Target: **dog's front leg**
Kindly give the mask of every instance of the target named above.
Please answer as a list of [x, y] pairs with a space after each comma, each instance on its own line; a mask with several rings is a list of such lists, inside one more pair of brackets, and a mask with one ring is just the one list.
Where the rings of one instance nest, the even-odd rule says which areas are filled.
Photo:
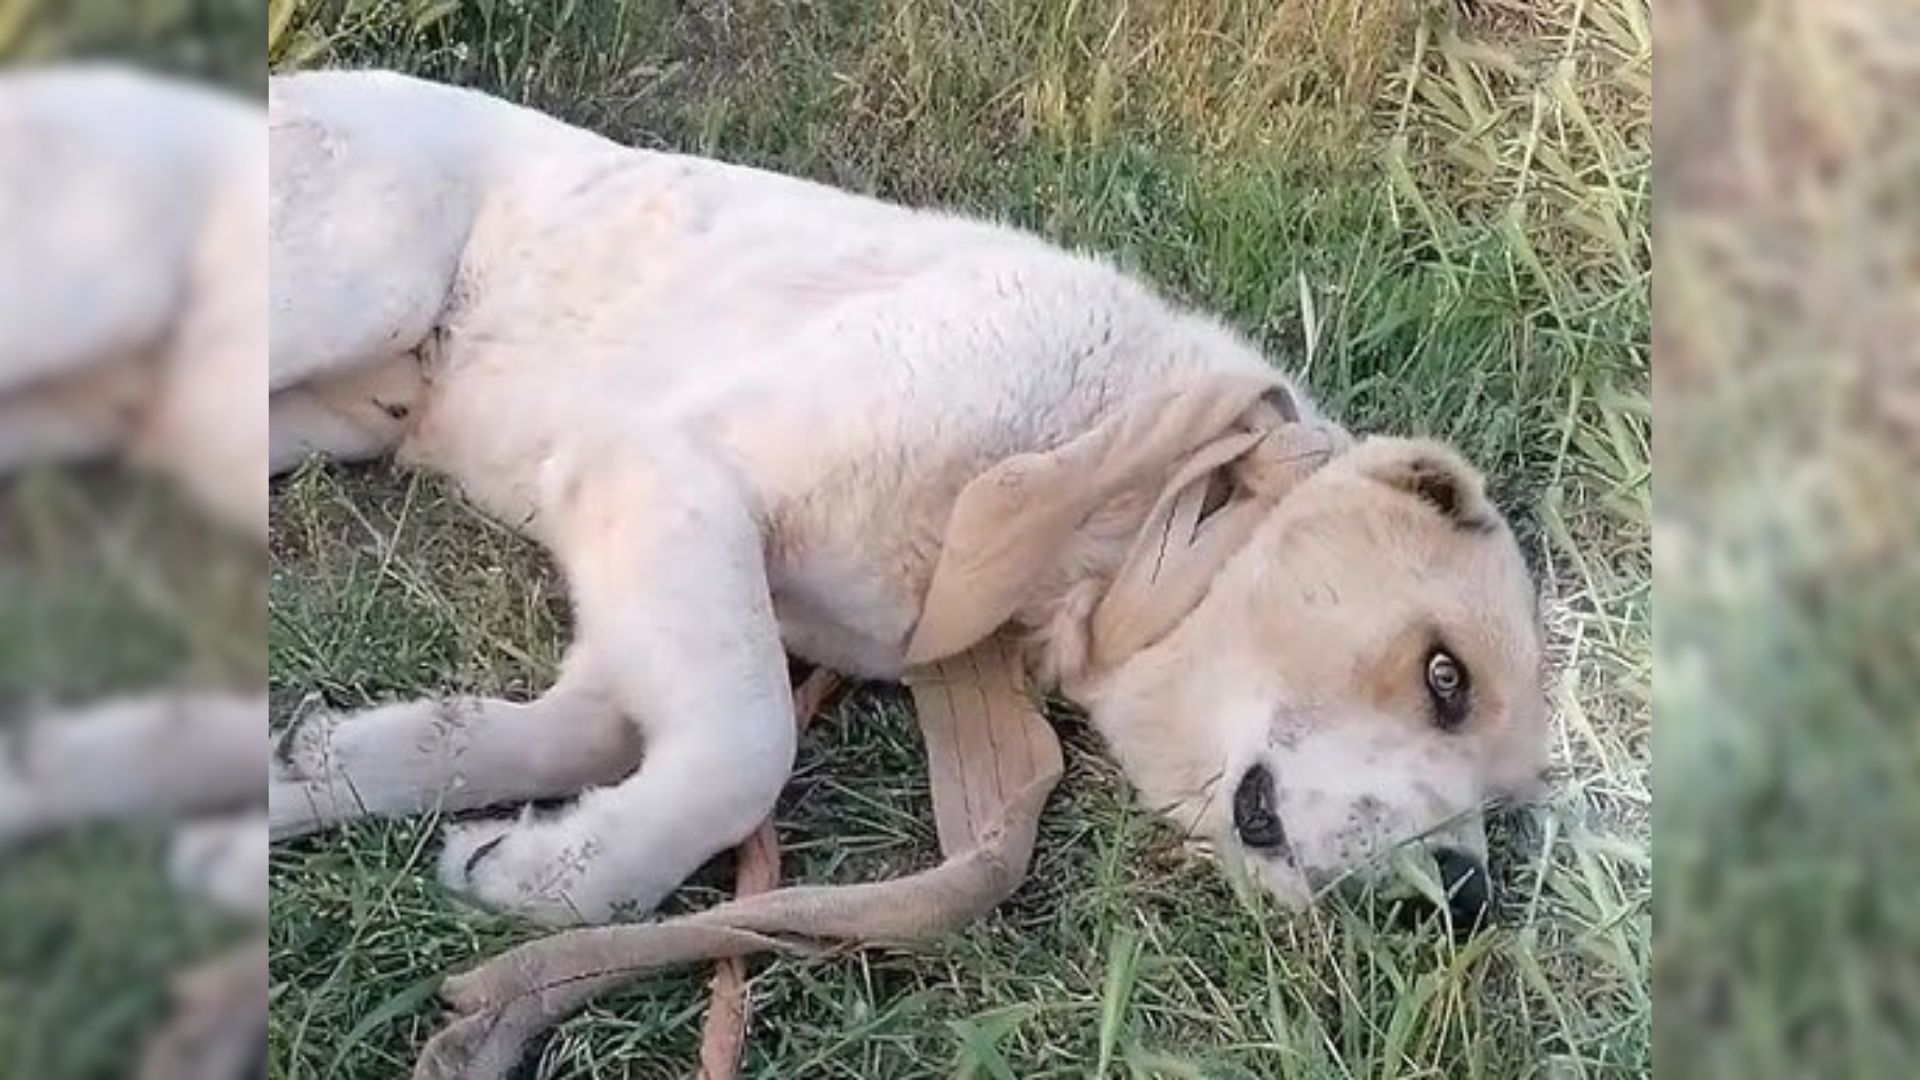
[[457, 812], [537, 799], [568, 797], [591, 785], [614, 781], [630, 772], [639, 759], [638, 733], [610, 696], [606, 674], [575, 646], [555, 684], [531, 703], [472, 697], [412, 700], [341, 715], [322, 709], [306, 710], [280, 737], [269, 768], [268, 798], [272, 838], [284, 840], [368, 816], [398, 816], [435, 810]]
[[487, 906], [551, 924], [599, 921], [648, 911], [707, 859], [741, 841], [770, 811], [791, 770], [796, 743], [786, 665], [769, 592], [761, 530], [748, 499], [728, 473], [688, 449], [650, 447], [594, 456], [586, 465], [548, 484], [549, 534], [570, 581], [579, 618], [577, 648], [590, 650], [613, 679], [623, 714], [641, 721], [646, 754], [638, 771], [619, 784], [590, 791], [563, 813], [452, 827], [442, 862], [443, 880]]
[[50, 832], [94, 821], [182, 816], [243, 805], [259, 797], [265, 742], [265, 697], [212, 694], [158, 694], [114, 700], [32, 718], [0, 731], [0, 848]]

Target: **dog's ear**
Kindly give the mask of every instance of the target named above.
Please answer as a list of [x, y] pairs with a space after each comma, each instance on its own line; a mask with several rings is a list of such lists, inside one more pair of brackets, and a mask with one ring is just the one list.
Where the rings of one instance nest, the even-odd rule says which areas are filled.
[[[1195, 453], [1168, 484], [1091, 618], [1089, 662], [1095, 671], [1108, 668], [1162, 638], [1198, 604], [1221, 567], [1248, 539], [1280, 499], [1343, 449], [1349, 440], [1341, 429], [1323, 422], [1281, 422], [1277, 415], [1253, 419], [1255, 427], [1271, 422], [1276, 426], [1218, 438]], [[1255, 410], [1270, 407], [1265, 397]]]
[[1124, 489], [1165, 478], [1177, 462], [1231, 430], [1264, 395], [1280, 385], [1278, 375], [1214, 375], [1185, 382], [1127, 404], [1089, 432], [1049, 452], [1016, 455], [989, 468], [960, 491], [946, 527], [941, 552], [905, 659], [909, 667], [954, 655], [985, 637], [1012, 616], [1029, 592], [1032, 581], [1055, 559], [1090, 512]]
[[1271, 386], [1259, 396], [1249, 409], [1246, 418], [1252, 427], [1262, 430], [1274, 429], [1284, 424], [1298, 423], [1313, 418], [1301, 395], [1288, 383], [1280, 382]]
[[1484, 478], [1452, 449], [1432, 440], [1375, 437], [1367, 440], [1356, 455], [1355, 465], [1364, 476], [1403, 492], [1463, 530], [1486, 533], [1498, 528], [1499, 514], [1486, 496]]

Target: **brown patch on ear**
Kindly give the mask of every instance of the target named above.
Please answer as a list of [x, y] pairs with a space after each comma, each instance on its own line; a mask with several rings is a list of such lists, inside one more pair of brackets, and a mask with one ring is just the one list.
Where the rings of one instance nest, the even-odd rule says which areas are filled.
[[1425, 503], [1460, 528], [1474, 532], [1492, 532], [1496, 527], [1496, 517], [1487, 500], [1479, 477], [1451, 455], [1436, 449], [1421, 449], [1373, 471], [1374, 478], [1411, 495]]

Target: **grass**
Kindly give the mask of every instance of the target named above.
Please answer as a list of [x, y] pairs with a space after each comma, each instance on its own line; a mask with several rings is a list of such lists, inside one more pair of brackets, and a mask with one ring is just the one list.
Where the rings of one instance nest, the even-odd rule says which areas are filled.
[[[0, 736], [34, 707], [83, 703], [113, 694], [209, 686], [257, 687], [265, 677], [263, 560], [222, 536], [158, 484], [89, 471], [80, 475], [34, 470], [0, 488]], [[165, 877], [166, 823], [145, 821], [130, 828], [87, 827], [4, 852], [0, 891], [0, 1076], [70, 1079], [128, 1076], [145, 1034], [168, 1014], [168, 979], [183, 967], [212, 955], [246, 928], [175, 895]]]
[[1669, 779], [1659, 822], [1661, 953], [1661, 1062], [1681, 1075], [1709, 1077], [1910, 1076], [1920, 1051], [1920, 927], [1911, 898], [1920, 881], [1910, 852], [1920, 833], [1920, 735], [1912, 705], [1919, 696], [1920, 508], [1911, 478], [1920, 457], [1920, 396], [1911, 349], [1920, 325], [1914, 246], [1920, 215], [1920, 166], [1910, 126], [1890, 123], [1920, 89], [1920, 33], [1911, 6], [1843, 0], [1809, 7], [1773, 2], [1679, 9], [1663, 27], [1663, 69], [1686, 73], [1662, 146], [1662, 457], [1679, 498], [1662, 488], [1659, 523], [1661, 765]]
[[[163, 485], [102, 467], [34, 470], [0, 478], [0, 737], [35, 707], [79, 704], [110, 695], [174, 688], [258, 687], [266, 676], [264, 561], [203, 520]], [[232, 944], [247, 928], [176, 895], [165, 879], [166, 823], [143, 822], [127, 827], [89, 827], [6, 851], [0, 870], [0, 1077], [72, 1080], [128, 1076], [148, 1035], [170, 1014], [170, 977]], [[0, 66], [53, 62], [68, 56], [110, 57], [255, 93], [259, 90], [264, 19], [250, 0], [0, 0]]]
[[[1182, 853], [1177, 836], [1133, 808], [1087, 730], [1063, 715], [1069, 773], [1049, 810], [1032, 880], [987, 920], [929, 949], [757, 964], [747, 1073], [758, 1076], [1643, 1076], [1651, 1062], [1650, 46], [1644, 0], [1447, 5], [1366, 0], [1172, 4], [831, 0], [803, 3], [273, 1], [271, 51], [281, 67], [378, 63], [493, 89], [626, 140], [776, 168], [905, 201], [961, 207], [1107, 254], [1254, 335], [1356, 429], [1440, 434], [1488, 468], [1543, 583], [1554, 660], [1561, 780], [1547, 805], [1502, 822], [1509, 905], [1498, 929], [1457, 950], [1437, 934], [1382, 933], [1348, 907], [1282, 919]], [[563, 592], [544, 559], [432, 480], [394, 470], [310, 467], [275, 490], [269, 683], [279, 712], [313, 689], [346, 706], [459, 689], [529, 695], [550, 679], [567, 635]], [[272, 1073], [281, 1078], [397, 1076], [437, 1022], [431, 980], [531, 933], [460, 907], [430, 883], [434, 822], [367, 823], [274, 852]], [[920, 756], [899, 694], [876, 687], [848, 698], [808, 740], [778, 815], [791, 879], [849, 882], [924, 864], [935, 854]], [[691, 971], [612, 994], [558, 1029], [535, 1069], [549, 1077], [685, 1075], [697, 1037], [704, 977]], [[674, 901], [680, 908], [710, 904], [729, 875], [716, 865]]]

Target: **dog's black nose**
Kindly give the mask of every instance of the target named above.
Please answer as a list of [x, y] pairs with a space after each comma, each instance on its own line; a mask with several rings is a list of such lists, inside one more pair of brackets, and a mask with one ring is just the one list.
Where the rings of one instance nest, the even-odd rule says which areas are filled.
[[1438, 869], [1442, 887], [1448, 897], [1448, 910], [1456, 938], [1463, 939], [1485, 924], [1490, 916], [1492, 892], [1488, 869], [1481, 860], [1460, 849], [1447, 847], [1435, 849], [1433, 853]]
[[1247, 770], [1235, 789], [1232, 807], [1234, 829], [1241, 841], [1251, 849], [1269, 853], [1284, 853], [1288, 843], [1285, 830], [1275, 808], [1276, 795], [1272, 778], [1265, 766], [1255, 765]]

